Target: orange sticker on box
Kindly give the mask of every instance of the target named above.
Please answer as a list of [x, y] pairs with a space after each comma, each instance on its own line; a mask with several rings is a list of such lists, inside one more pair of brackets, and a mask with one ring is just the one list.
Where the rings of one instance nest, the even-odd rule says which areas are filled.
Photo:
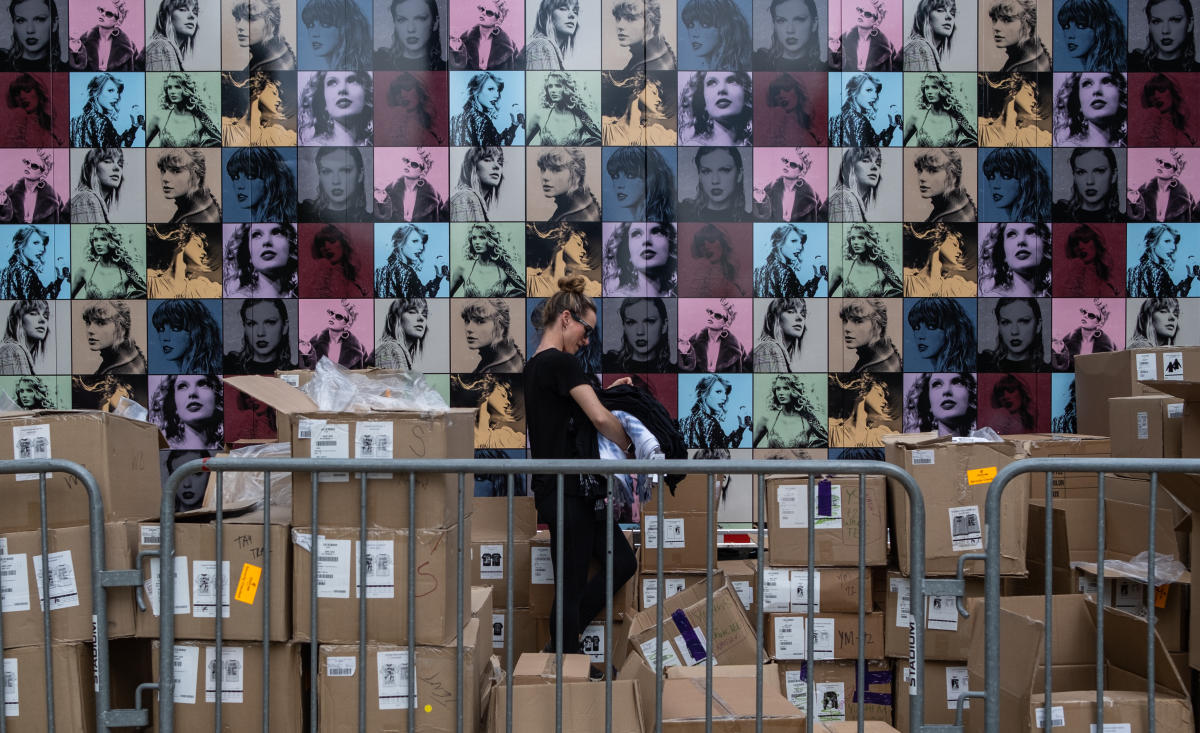
[[1159, 609], [1165, 608], [1167, 603], [1169, 584], [1165, 584], [1155, 587], [1155, 607]]
[[234, 597], [237, 601], [252, 605], [254, 604], [262, 570], [261, 568], [247, 563], [243, 567]]
[[974, 485], [990, 483], [997, 474], [998, 470], [996, 466], [977, 469], [968, 470], [967, 475], [968, 485]]

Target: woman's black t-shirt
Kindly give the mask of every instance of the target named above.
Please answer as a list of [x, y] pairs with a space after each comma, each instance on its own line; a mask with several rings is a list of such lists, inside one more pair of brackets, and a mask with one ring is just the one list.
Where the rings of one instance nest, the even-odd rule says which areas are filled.
[[[531, 459], [577, 458], [579, 453], [575, 446], [576, 426], [589, 423], [589, 419], [569, 392], [576, 386], [593, 383], [576, 358], [560, 350], [553, 348], [534, 354], [524, 366], [526, 417]], [[535, 491], [554, 491], [555, 475], [534, 475], [533, 484]], [[564, 479], [564, 494], [571, 495], [579, 493], [578, 475], [566, 475]]]

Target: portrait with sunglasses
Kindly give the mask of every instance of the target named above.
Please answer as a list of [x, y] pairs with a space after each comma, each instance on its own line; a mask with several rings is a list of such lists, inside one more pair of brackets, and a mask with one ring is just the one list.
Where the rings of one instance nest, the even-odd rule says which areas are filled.
[[1124, 347], [1124, 333], [1110, 333], [1105, 329], [1113, 313], [1124, 313], [1125, 299], [1077, 298], [1058, 298], [1053, 301], [1053, 336], [1051, 351], [1051, 363], [1055, 372], [1069, 372], [1074, 370], [1074, 360], [1077, 355], [1116, 351]]
[[[69, 219], [68, 208], [52, 184], [51, 173], [54, 168], [57, 151], [46, 148], [32, 149], [8, 149], [0, 153], [0, 169], [18, 172], [20, 177], [0, 190], [0, 223], [21, 224], [48, 224], [67, 223]], [[68, 152], [64, 149], [61, 154], [65, 156]], [[61, 183], [66, 183], [65, 176]]]
[[739, 310], [745, 310], [748, 317], [750, 300], [716, 299], [686, 299], [679, 302], [679, 316], [678, 362], [680, 373], [738, 373], [751, 371], [750, 355], [744, 344], [752, 338], [750, 318], [745, 317], [738, 321]]
[[449, 212], [447, 183], [448, 177], [448, 148], [416, 148], [375, 148], [376, 179], [374, 190], [374, 213], [378, 221], [431, 222], [448, 222]]
[[[854, 3], [844, 7], [843, 19], [846, 29], [831, 46], [830, 65], [835, 69], [846, 71], [874, 71], [883, 72], [903, 70], [901, 51], [892, 44], [882, 27], [888, 12], [883, 0], [858, 0]], [[893, 18], [888, 29], [897, 37], [901, 30], [897, 20]], [[865, 53], [860, 49], [865, 46]]]
[[[507, 0], [450, 0], [451, 33], [449, 38], [450, 58], [450, 69], [455, 70], [505, 71], [516, 69], [520, 47], [503, 27], [509, 15], [509, 9]], [[486, 58], [482, 57], [482, 39], [490, 39]]]
[[[140, 20], [142, 9], [134, 0], [93, 0], [89, 3], [84, 2], [72, 3], [71, 14], [71, 36], [69, 42], [71, 69], [79, 71], [131, 72], [144, 70], [138, 47], [133, 38], [142, 36], [141, 23], [133, 32], [123, 27], [131, 9], [135, 10]], [[80, 35], [76, 28], [82, 19], [91, 20], [96, 23]], [[106, 57], [101, 59], [102, 52]]]
[[[298, 346], [305, 368], [313, 368], [321, 358], [325, 357], [349, 369], [363, 369], [367, 363], [368, 349], [363, 343], [373, 341], [370, 324], [373, 303], [369, 300], [313, 300], [300, 301], [300, 325], [302, 330], [313, 334], [306, 339], [300, 339]], [[363, 313], [367, 314], [364, 325], [354, 328]]]
[[[1189, 162], [1183, 150], [1175, 148], [1152, 148], [1141, 150], [1137, 156], [1129, 156], [1130, 186], [1127, 192], [1128, 214], [1130, 222], [1196, 222], [1200, 216], [1200, 204], [1182, 178]], [[1134, 177], [1145, 176], [1145, 182], [1135, 189], [1132, 185]], [[1189, 174], [1187, 179], [1195, 184], [1193, 175]]]

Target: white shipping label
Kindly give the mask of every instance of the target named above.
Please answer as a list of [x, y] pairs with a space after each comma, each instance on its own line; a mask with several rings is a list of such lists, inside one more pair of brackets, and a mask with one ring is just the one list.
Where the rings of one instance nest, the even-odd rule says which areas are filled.
[[[175, 591], [174, 598], [175, 614], [191, 615], [191, 585], [189, 581], [189, 564], [187, 556], [176, 556], [174, 581]], [[143, 582], [143, 587], [153, 615], [157, 618], [159, 614], [160, 590], [160, 558], [150, 558], [150, 577]]]
[[820, 612], [820, 572], [814, 569], [814, 592], [809, 596], [807, 569], [803, 570], [795, 570], [791, 572], [790, 597], [790, 612], [806, 612], [811, 599], [814, 608], [814, 612]]
[[380, 710], [401, 710], [416, 706], [416, 690], [414, 685], [412, 705], [409, 700], [409, 688], [410, 668], [407, 650], [397, 651], [377, 652], [378, 705]]
[[[325, 423], [320, 425], [319, 430], [314, 424], [310, 450], [310, 454], [312, 458], [346, 459], [350, 457], [349, 425], [344, 423]], [[319, 481], [338, 482], [349, 482], [349, 472], [320, 472]]]
[[[1051, 727], [1065, 727], [1065, 719], [1064, 708], [1061, 706], [1052, 706], [1051, 711]], [[1045, 713], [1044, 707], [1039, 707], [1035, 709], [1036, 725], [1039, 730], [1044, 729]]]
[[835, 618], [815, 618], [813, 622], [813, 660], [831, 660], [835, 658], [835, 645], [836, 637]]
[[1129, 579], [1115, 578], [1112, 583], [1109, 596], [1110, 606], [1131, 612], [1137, 615], [1146, 615], [1145, 602], [1145, 585]]
[[[364, 421], [355, 423], [355, 458], [376, 459], [389, 459], [394, 457], [394, 424], [389, 421]], [[368, 473], [368, 478], [378, 478], [387, 479], [392, 477], [392, 473], [384, 472]]]
[[1184, 403], [1173, 403], [1167, 405], [1167, 415], [1169, 419], [1175, 419], [1182, 418], [1184, 414]]
[[816, 711], [819, 719], [826, 722], [841, 722], [846, 720], [845, 699], [845, 683], [838, 682], [828, 683], [815, 683]]
[[546, 584], [553, 585], [555, 582], [551, 552], [550, 547], [533, 547], [531, 550], [531, 566], [532, 584]]
[[948, 508], [951, 533], [952, 549], [956, 552], [983, 549], [982, 525], [978, 506], [963, 506]]
[[0, 556], [0, 590], [3, 594], [2, 613], [8, 613], [14, 611], [27, 611], [31, 610], [27, 565], [27, 555], [23, 553]]
[[[49, 554], [49, 606], [52, 611], [79, 606], [80, 602], [71, 550], [65, 550]], [[45, 608], [45, 600], [42, 596], [44, 589], [42, 555], [36, 555], [32, 560], [40, 603], [40, 608]]]
[[[694, 666], [705, 662], [705, 657], [695, 658], [688, 647], [686, 641], [682, 635], [675, 635], [674, 640], [675, 645], [679, 650], [685, 666]], [[704, 654], [708, 654], [706, 639], [703, 633], [698, 628], [693, 630], [700, 644]], [[713, 662], [714, 666], [718, 663], [714, 655]]]
[[926, 629], [950, 631], [957, 631], [959, 618], [956, 606], [956, 596], [932, 596], [928, 598], [926, 614]]
[[[1104, 724], [1102, 733], [1131, 733], [1132, 728], [1130, 723], [1115, 723], [1109, 724]], [[1094, 724], [1090, 724], [1090, 733], [1098, 733], [1098, 727]]]
[[[664, 518], [662, 536], [662, 548], [667, 549], [680, 549], [686, 546], [683, 518]], [[658, 519], [657, 515], [647, 515], [646, 520], [646, 531], [645, 548], [657, 549], [660, 545], [659, 536]]]
[[794, 617], [776, 617], [772, 619], [775, 625], [775, 644], [774, 655], [776, 659], [803, 659], [806, 652], [804, 638], [804, 618]]
[[587, 654], [592, 662], [603, 663], [604, 659], [604, 634], [605, 628], [603, 623], [592, 623], [584, 629], [580, 639], [580, 649], [581, 653]]
[[1140, 353], [1135, 356], [1136, 372], [1137, 381], [1154, 380], [1158, 379], [1157, 360], [1157, 354], [1153, 352], [1149, 353]]
[[[46, 424], [35, 425], [13, 426], [13, 457], [18, 460], [43, 460], [52, 458], [51, 449], [50, 426]], [[26, 474], [15, 474], [15, 481], [38, 480], [40, 473], [28, 473]], [[48, 480], [53, 477], [53, 473], [45, 473]]]
[[[642, 597], [643, 609], [650, 608], [656, 605], [658, 597], [657, 588], [657, 577], [642, 578]], [[664, 585], [666, 589], [666, 598], [670, 598], [684, 589], [685, 581], [683, 578], [664, 578]]]
[[282, 374], [278, 377], [285, 383], [293, 387], [299, 388], [299, 375], [295, 374]]
[[[390, 540], [367, 540], [366, 576], [367, 598], [391, 599], [395, 597], [395, 569], [394, 542]], [[355, 581], [355, 598], [359, 597], [361, 591], [360, 580], [360, 544], [356, 540], [353, 544], [355, 555], [354, 577]]]
[[[198, 560], [192, 562], [192, 614], [194, 618], [215, 618], [217, 599], [217, 570], [215, 561], [204, 561]], [[220, 580], [221, 586], [221, 618], [229, 618], [231, 610], [230, 605], [230, 561], [222, 561]]]
[[[663, 669], [673, 666], [682, 666], [679, 659], [675, 654], [674, 650], [668, 640], [664, 639], [661, 646], [662, 664]], [[640, 644], [641, 650], [644, 656], [652, 670], [656, 669], [658, 656], [655, 652], [655, 639], [651, 638]]]
[[895, 626], [899, 628], [906, 628], [910, 626], [911, 620], [911, 587], [905, 579], [893, 579], [893, 590], [897, 596], [897, 601], [895, 622]]
[[921, 449], [919, 450], [913, 450], [910, 455], [911, 461], [914, 466], [919, 465], [935, 465], [935, 451], [930, 449]]
[[505, 644], [504, 623], [505, 625], [505, 613], [492, 613], [492, 645], [493, 649], [502, 649]]
[[790, 611], [791, 591], [790, 571], [778, 569], [764, 568], [763, 573], [763, 611], [769, 613], [785, 613]]
[[5, 707], [5, 717], [20, 717], [19, 695], [18, 660], [14, 658], [5, 658], [3, 667], [4, 675]]
[[485, 580], [503, 580], [505, 576], [504, 569], [504, 544], [486, 544], [480, 546], [480, 579]]
[[1138, 411], [1136, 414], [1136, 424], [1137, 440], [1149, 440], [1149, 416], [1147, 411]]
[[199, 647], [175, 645], [174, 649], [173, 662], [175, 679], [174, 702], [178, 704], [196, 704], [197, 690]]
[[317, 586], [317, 598], [340, 598], [345, 599], [350, 597], [351, 540], [331, 540], [318, 535]]
[[217, 703], [217, 679], [220, 674], [220, 702], [225, 703], [243, 704], [245, 668], [243, 647], [223, 647], [219, 665], [215, 647], [205, 647], [205, 666], [206, 670], [205, 703]]
[[733, 581], [732, 584], [734, 589], [738, 595], [746, 611], [749, 611], [754, 602], [753, 585], [748, 581]]
[[[968, 668], [964, 666], [947, 667], [945, 673], [945, 679], [947, 706], [947, 710], [956, 710], [959, 698], [968, 690]], [[969, 708], [970, 703], [969, 699], [964, 701], [964, 708]]]
[[[1181, 381], [1184, 376], [1184, 354], [1180, 351], [1174, 352], [1162, 352], [1162, 365], [1163, 379]], [[1109, 733], [1107, 725], [1104, 733]]]
[[[801, 485], [787, 485], [779, 487], [778, 500], [780, 515], [780, 526], [786, 528], [809, 528], [808, 514], [809, 506], [808, 487], [806, 483]], [[822, 490], [818, 484], [817, 510], [815, 525], [816, 529], [840, 529], [842, 525], [842, 497], [840, 484], [829, 486], [829, 504], [826, 511], [822, 511]]]
[[331, 656], [327, 658], [326, 671], [327, 676], [332, 677], [353, 677], [356, 672], [357, 656]]
[[160, 545], [161, 530], [160, 525], [142, 525], [140, 528], [140, 544], [143, 546], [156, 546]]
[[8, 555], [8, 537], [0, 537], [0, 555]]
[[323, 425], [325, 421], [321, 420], [315, 420], [308, 418], [300, 418], [297, 427], [297, 439], [302, 439], [306, 440], [311, 438], [313, 431]]

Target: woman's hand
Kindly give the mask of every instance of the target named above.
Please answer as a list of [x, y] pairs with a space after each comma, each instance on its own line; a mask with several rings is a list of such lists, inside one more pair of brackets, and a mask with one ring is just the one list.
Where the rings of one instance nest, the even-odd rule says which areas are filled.
[[627, 385], [631, 387], [633, 383], [631, 377], [626, 376], [618, 379], [611, 383], [609, 387], [623, 386]]

